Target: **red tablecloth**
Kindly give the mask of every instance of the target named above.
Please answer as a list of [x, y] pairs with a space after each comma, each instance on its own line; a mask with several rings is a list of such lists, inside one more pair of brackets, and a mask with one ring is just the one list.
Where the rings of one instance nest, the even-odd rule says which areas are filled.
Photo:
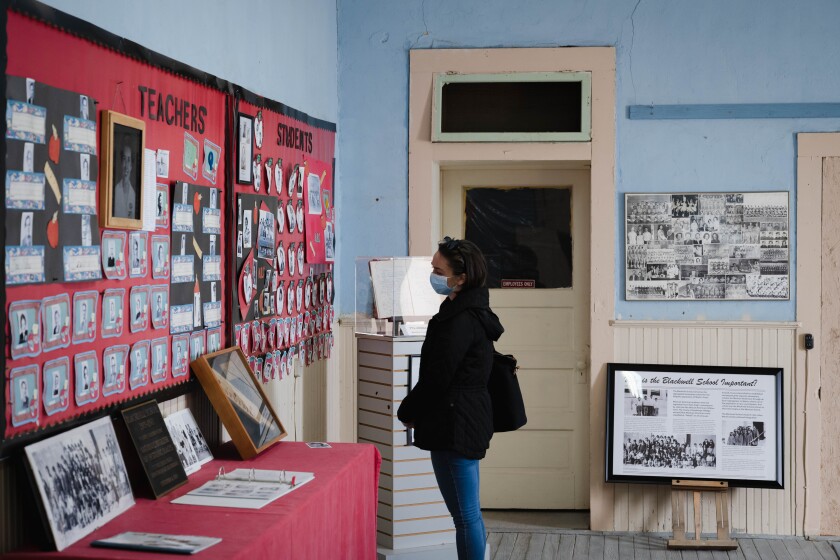
[[[234, 458], [235, 452], [224, 448], [219, 457], [191, 476], [187, 484], [158, 500], [136, 499], [136, 505], [104, 526], [61, 552], [30, 550], [13, 552], [4, 557], [11, 559], [55, 558], [68, 559], [104, 558], [131, 559], [173, 558], [173, 554], [163, 554], [91, 547], [89, 542], [129, 531], [209, 536], [223, 538], [221, 542], [194, 556], [207, 559], [282, 559], [303, 560], [376, 559], [376, 513], [379, 471], [381, 456], [373, 445], [332, 443], [329, 449], [310, 449], [302, 442], [281, 442], [253, 459], [244, 461]], [[258, 510], [241, 509], [172, 504], [172, 500], [203, 484], [216, 475], [221, 466], [229, 473], [238, 468], [290, 470], [316, 473], [314, 480]]]

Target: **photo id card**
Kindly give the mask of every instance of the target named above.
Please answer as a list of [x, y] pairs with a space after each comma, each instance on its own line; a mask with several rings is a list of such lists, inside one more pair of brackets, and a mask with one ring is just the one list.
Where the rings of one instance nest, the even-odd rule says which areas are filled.
[[125, 279], [127, 275], [127, 267], [125, 254], [127, 235], [125, 231], [119, 231], [103, 230], [102, 235], [101, 247], [102, 265], [103, 270], [107, 279], [114, 279], [118, 280]]
[[94, 402], [99, 399], [99, 380], [98, 359], [96, 351], [91, 351], [80, 354], [77, 354], [74, 358], [75, 384], [75, 397], [76, 405], [79, 406]]
[[149, 351], [150, 343], [147, 339], [134, 344], [131, 349], [130, 354], [130, 367], [129, 386], [131, 390], [147, 385], [149, 382], [150, 371], [149, 362]]
[[126, 381], [127, 361], [129, 353], [129, 345], [116, 345], [106, 349], [103, 356], [103, 368], [104, 378], [102, 392], [103, 396], [108, 396], [124, 392], [126, 385]]
[[125, 289], [122, 288], [118, 289], [107, 289], [103, 295], [102, 306], [102, 338], [120, 337], [123, 333], [124, 317], [123, 313], [125, 293]]
[[203, 331], [196, 331], [190, 334], [190, 361], [194, 361], [199, 357], [205, 354], [206, 340], [206, 332], [202, 330]]
[[129, 254], [128, 258], [129, 266], [129, 276], [135, 278], [139, 277], [141, 278], [146, 277], [148, 270], [148, 236], [147, 232], [141, 231], [134, 231], [129, 234]]
[[71, 327], [70, 304], [70, 299], [67, 293], [55, 296], [46, 298], [42, 301], [41, 309], [42, 315], [42, 324], [44, 328], [43, 345], [43, 351], [45, 352], [60, 348], [64, 348], [70, 345], [70, 331]]
[[169, 350], [168, 337], [162, 337], [151, 341], [151, 378], [153, 384], [162, 382], [167, 379], [168, 369]]
[[43, 400], [45, 413], [49, 416], [67, 409], [69, 405], [69, 381], [70, 361], [68, 356], [45, 362], [43, 372]]
[[167, 184], [163, 183], [156, 183], [156, 200], [155, 204], [156, 220], [156, 228], [169, 228], [169, 188]]
[[157, 279], [162, 279], [169, 278], [170, 274], [170, 240], [168, 236], [158, 235], [152, 235], [152, 278]]
[[151, 320], [154, 329], [165, 329], [168, 327], [169, 311], [169, 290], [167, 285], [160, 286], [152, 286], [150, 290]]
[[26, 300], [10, 303], [8, 319], [10, 327], [11, 340], [10, 342], [12, 359], [30, 356], [38, 356], [41, 352], [41, 301]]
[[131, 333], [144, 331], [148, 329], [149, 319], [148, 307], [149, 299], [149, 286], [132, 286], [130, 296], [129, 312], [130, 316], [130, 329]]
[[16, 427], [31, 423], [38, 424], [40, 408], [39, 404], [40, 382], [40, 373], [38, 364], [34, 364], [22, 367], [14, 368], [10, 371], [9, 385], [9, 401], [11, 408], [11, 415], [12, 425]]
[[189, 348], [189, 334], [174, 336], [172, 340], [172, 374], [173, 378], [181, 377], [187, 375], [189, 368], [188, 350]]

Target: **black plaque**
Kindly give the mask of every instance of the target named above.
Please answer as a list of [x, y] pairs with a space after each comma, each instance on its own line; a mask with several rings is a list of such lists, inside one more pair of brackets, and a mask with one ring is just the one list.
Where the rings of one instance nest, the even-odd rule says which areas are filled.
[[152, 400], [120, 411], [153, 495], [158, 498], [187, 482], [187, 476], [177, 454], [177, 449], [169, 434], [156, 400]]

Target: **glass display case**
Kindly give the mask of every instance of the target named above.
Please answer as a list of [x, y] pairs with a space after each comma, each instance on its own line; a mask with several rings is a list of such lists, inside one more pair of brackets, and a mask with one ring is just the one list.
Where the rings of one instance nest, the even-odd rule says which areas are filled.
[[419, 257], [358, 257], [355, 261], [355, 333], [378, 334], [392, 336], [413, 336], [424, 335], [427, 322], [438, 310], [443, 298], [433, 290], [429, 281], [429, 276], [432, 270], [430, 255]]

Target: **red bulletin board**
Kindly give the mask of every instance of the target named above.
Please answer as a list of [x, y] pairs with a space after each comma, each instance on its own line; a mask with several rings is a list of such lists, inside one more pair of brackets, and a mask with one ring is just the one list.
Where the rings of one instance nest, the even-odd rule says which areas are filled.
[[[287, 258], [281, 273], [275, 260], [273, 273], [288, 294], [291, 283], [300, 288], [292, 291], [305, 299], [309, 290], [309, 304], [287, 308], [288, 296], [284, 296], [282, 309], [275, 306], [274, 313], [262, 314], [254, 302], [240, 302], [244, 294], [238, 294], [246, 284], [242, 281], [244, 269], [252, 261], [247, 259], [250, 249], [244, 247], [241, 256], [237, 252], [238, 236], [243, 232], [242, 219], [237, 210], [239, 195], [263, 195], [278, 201], [285, 224], [281, 229], [276, 223], [275, 247], [281, 243], [286, 252], [292, 242], [296, 248], [304, 245], [307, 232], [289, 228], [288, 209], [290, 201], [299, 216], [305, 217], [306, 169], [311, 165], [317, 165], [320, 172], [330, 176], [326, 181], [332, 190], [332, 163], [334, 159], [335, 132], [296, 112], [273, 106], [256, 97], [238, 100], [236, 112], [254, 118], [255, 135], [262, 131], [262, 147], [253, 142], [252, 157], [260, 157], [259, 180], [246, 185], [235, 182], [228, 203], [231, 213], [231, 233], [228, 238], [228, 259], [234, 269], [228, 283], [232, 297], [230, 310], [233, 344], [239, 344], [249, 357], [252, 366], [265, 382], [281, 377], [296, 361], [306, 364], [328, 357], [333, 341], [330, 327], [333, 317], [332, 299], [333, 287], [331, 263], [314, 264], [304, 250], [304, 269], [296, 265], [293, 274]], [[261, 263], [254, 267], [259, 277], [253, 281], [259, 287], [266, 269], [272, 269], [267, 260], [258, 258], [256, 244], [253, 249], [253, 260]], [[274, 175], [269, 179], [265, 163], [271, 159], [275, 167], [278, 157], [282, 160], [282, 184], [278, 185]], [[304, 173], [304, 186], [289, 193], [289, 181], [297, 166], [297, 173]], [[227, 164], [236, 170], [237, 154], [230, 153]], [[280, 325], [291, 321], [291, 335]], [[242, 309], [252, 309], [248, 317], [243, 316]], [[328, 297], [326, 288], [328, 278], [330, 288]], [[237, 151], [238, 144], [233, 145], [231, 152]]]
[[[101, 151], [102, 111], [112, 110], [145, 121], [146, 129], [145, 148], [169, 150], [169, 172], [167, 178], [158, 178], [157, 182], [169, 185], [170, 211], [174, 183], [180, 181], [220, 189], [219, 206], [225, 217], [228, 185], [225, 153], [219, 160], [215, 184], [201, 174], [205, 140], [226, 151], [226, 124], [232, 97], [226, 93], [100, 45], [9, 9], [7, 13], [7, 64], [5, 74], [33, 79], [37, 82], [97, 99], [97, 106], [90, 108], [91, 120], [97, 120], [97, 157], [107, 157]], [[103, 352], [109, 347], [167, 338], [171, 352], [172, 336], [167, 328], [132, 332], [125, 313], [123, 333], [119, 338], [102, 338], [100, 312], [97, 318], [96, 340], [46, 352], [36, 356], [12, 360], [8, 343], [10, 335], [9, 323], [5, 320], [6, 345], [5, 354], [5, 440], [130, 399], [184, 382], [188, 377], [173, 378], [171, 372], [172, 360], [167, 360], [167, 376], [157, 383], [151, 380], [145, 385], [132, 390], [127, 383], [124, 392], [99, 397], [92, 402], [78, 406], [73, 396], [74, 356], [92, 351], [98, 356], [100, 384], [103, 372]], [[11, 421], [10, 370], [23, 366], [38, 365], [42, 375], [45, 362], [69, 356], [71, 396], [68, 409], [48, 416], [41, 405], [38, 422], [14, 427]], [[169, 279], [152, 279], [151, 265], [144, 277], [93, 281], [5, 286], [5, 313], [8, 318], [10, 304], [16, 301], [48, 298], [67, 293], [71, 301], [76, 292], [98, 291], [100, 310], [105, 289], [123, 288], [127, 296], [137, 286], [169, 286]], [[182, 164], [186, 133], [199, 142], [199, 168], [195, 178], [184, 172]], [[223, 272], [219, 291], [222, 299], [222, 346], [228, 346], [224, 317], [229, 305], [226, 298], [226, 277]], [[314, 147], [324, 160], [331, 162], [333, 139], [315, 141]], [[223, 222], [218, 249], [224, 271], [227, 252], [225, 230]], [[153, 235], [170, 237], [170, 227], [159, 227], [147, 235], [149, 252]], [[291, 160], [297, 153], [284, 148], [283, 154]]]

